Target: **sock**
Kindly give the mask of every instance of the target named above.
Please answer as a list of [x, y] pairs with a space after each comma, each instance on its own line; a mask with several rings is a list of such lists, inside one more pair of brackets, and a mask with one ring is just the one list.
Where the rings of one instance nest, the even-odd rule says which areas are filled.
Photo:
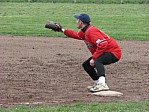
[[105, 78], [106, 77], [103, 76], [99, 77], [99, 79], [95, 81], [98, 85], [100, 83], [105, 84]]

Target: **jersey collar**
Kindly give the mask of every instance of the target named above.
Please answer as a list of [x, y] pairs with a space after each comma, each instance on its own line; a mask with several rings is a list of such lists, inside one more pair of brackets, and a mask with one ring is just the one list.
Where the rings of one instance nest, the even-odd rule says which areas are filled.
[[91, 24], [87, 24], [84, 28], [80, 29], [84, 32], [85, 32], [89, 26]]

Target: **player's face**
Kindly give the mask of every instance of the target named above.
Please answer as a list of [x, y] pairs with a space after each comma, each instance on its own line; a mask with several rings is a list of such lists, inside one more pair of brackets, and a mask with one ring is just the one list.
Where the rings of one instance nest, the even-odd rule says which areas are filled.
[[77, 27], [78, 29], [82, 28], [82, 21], [78, 19], [77, 22]]

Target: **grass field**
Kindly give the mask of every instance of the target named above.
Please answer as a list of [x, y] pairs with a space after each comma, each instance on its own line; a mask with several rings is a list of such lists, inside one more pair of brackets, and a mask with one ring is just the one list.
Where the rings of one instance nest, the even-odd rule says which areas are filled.
[[47, 106], [20, 106], [13, 108], [2, 108], [1, 107], [0, 112], [149, 112], [149, 101], [145, 101], [143, 102], [121, 102], [105, 103], [92, 103], [88, 104], [82, 103], [66, 105], [54, 106], [49, 107]]
[[110, 4], [114, 3], [121, 4], [126, 4], [130, 3], [133, 4], [140, 4], [149, 3], [149, 0], [1, 0], [0, 2], [45, 2], [60, 3], [97, 3]]
[[11, 35], [20, 35], [41, 36], [65, 36], [61, 33], [56, 33], [48, 30], [44, 28], [44, 25], [47, 20], [52, 20], [61, 23], [64, 28], [71, 28], [77, 31], [76, 25], [76, 21], [73, 17], [74, 14], [84, 12], [88, 13], [91, 17], [92, 24], [96, 26], [102, 30], [109, 35], [115, 38], [116, 39], [145, 40], [149, 40], [149, 21], [148, 23], [149, 17], [149, 5], [147, 4], [87, 4], [55, 3], [11, 3], [1, 2], [0, 5], [0, 35], [10, 34]]

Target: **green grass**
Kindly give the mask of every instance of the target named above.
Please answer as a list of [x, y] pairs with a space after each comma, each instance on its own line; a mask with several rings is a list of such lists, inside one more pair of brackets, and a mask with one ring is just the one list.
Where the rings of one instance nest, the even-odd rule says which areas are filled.
[[22, 35], [27, 36], [25, 35], [36, 36], [65, 36], [61, 33], [53, 32], [48, 30], [44, 28], [44, 25], [47, 20], [52, 20], [61, 23], [64, 28], [70, 28], [75, 30], [78, 31], [76, 27], [76, 21], [73, 17], [74, 14], [84, 12], [88, 13], [91, 17], [92, 24], [96, 26], [102, 30], [109, 35], [115, 38], [116, 39], [145, 40], [149, 40], [149, 5], [147, 4], [82, 4], [60, 3], [11, 3], [1, 2], [0, 5], [0, 35], [10, 34], [11, 35]]
[[149, 3], [149, 0], [1, 0], [0, 2], [47, 2], [62, 3], [75, 3], [73, 2], [80, 3], [102, 3], [106, 4], [104, 3], [108, 4], [106, 3], [110, 4], [115, 3], [120, 4], [121, 3], [126, 4], [130, 3], [133, 4], [139, 4], [137, 3], [141, 4], [145, 3]]
[[149, 101], [133, 102], [132, 101], [126, 102], [122, 102], [118, 101], [120, 102], [106, 103], [88, 103], [90, 104], [84, 103], [73, 104], [67, 105], [51, 106], [19, 106], [11, 108], [2, 108], [1, 107], [0, 112], [149, 112]]

